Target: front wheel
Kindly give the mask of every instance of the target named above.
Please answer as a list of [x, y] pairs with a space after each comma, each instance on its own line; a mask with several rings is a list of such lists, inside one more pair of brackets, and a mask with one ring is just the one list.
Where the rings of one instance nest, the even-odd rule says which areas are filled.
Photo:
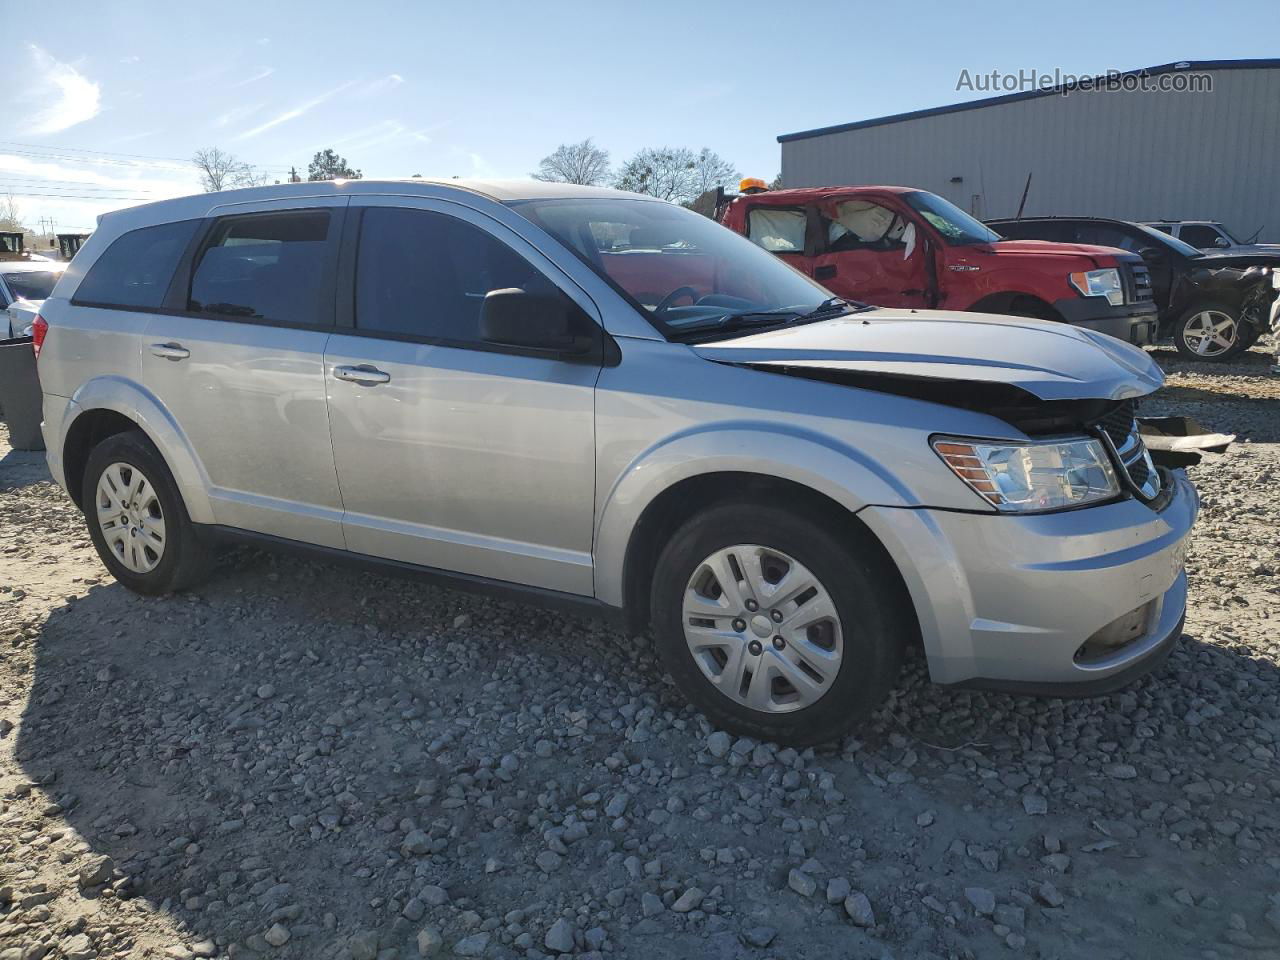
[[837, 538], [830, 527], [809, 517], [754, 503], [717, 506], [691, 519], [673, 535], [659, 560], [653, 586], [652, 617], [660, 656], [684, 695], [716, 725], [755, 738], [800, 746], [838, 739], [880, 704], [898, 676], [906, 637], [904, 594], [878, 545], [855, 529]]
[[164, 594], [188, 587], [206, 576], [214, 560], [210, 548], [198, 538], [169, 469], [145, 435], [135, 430], [107, 437], [90, 452], [84, 475], [81, 501], [92, 541], [105, 566], [116, 580], [135, 592], [151, 595]]
[[1223, 304], [1210, 303], [1193, 306], [1184, 312], [1174, 325], [1174, 342], [1179, 353], [1190, 359], [1218, 362], [1228, 360], [1247, 348], [1246, 334], [1237, 309]]

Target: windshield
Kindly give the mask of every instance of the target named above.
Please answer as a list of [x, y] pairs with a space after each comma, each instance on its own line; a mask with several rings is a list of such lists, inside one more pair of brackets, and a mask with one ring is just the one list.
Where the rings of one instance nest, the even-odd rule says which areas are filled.
[[843, 301], [829, 304], [830, 293], [752, 242], [700, 214], [665, 202], [622, 199], [570, 199], [515, 201], [509, 206], [551, 234], [645, 313], [646, 317], [669, 338], [678, 339], [739, 329], [745, 325], [776, 325], [799, 321], [820, 308], [826, 315], [847, 309]]
[[4, 274], [4, 280], [6, 285], [15, 299], [22, 299], [40, 301], [49, 297], [60, 275], [58, 272], [31, 271], [32, 272], [17, 272]]
[[923, 191], [917, 191], [905, 194], [905, 201], [941, 233], [948, 244], [956, 245], [997, 242], [1002, 239], [1000, 235], [942, 197]]
[[1200, 257], [1204, 255], [1202, 251], [1177, 238], [1158, 230], [1142, 224], [1132, 224], [1159, 245], [1170, 248], [1184, 256], [1191, 257]]

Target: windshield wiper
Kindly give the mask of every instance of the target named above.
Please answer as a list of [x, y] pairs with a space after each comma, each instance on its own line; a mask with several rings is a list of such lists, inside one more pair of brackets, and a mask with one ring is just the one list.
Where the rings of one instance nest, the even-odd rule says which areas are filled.
[[780, 308], [768, 310], [743, 311], [725, 314], [712, 324], [679, 331], [677, 335], [680, 340], [690, 340], [703, 337], [715, 336], [744, 329], [784, 324], [805, 323], [829, 318], [851, 312], [874, 309], [869, 305], [833, 296], [805, 313], [792, 308]]

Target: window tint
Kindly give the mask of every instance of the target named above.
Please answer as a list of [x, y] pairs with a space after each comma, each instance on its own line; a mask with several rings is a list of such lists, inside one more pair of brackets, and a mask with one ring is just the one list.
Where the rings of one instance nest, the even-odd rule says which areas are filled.
[[319, 309], [330, 215], [322, 210], [227, 218], [217, 223], [197, 262], [192, 279], [188, 309], [206, 313], [285, 324], [315, 325], [324, 322]]
[[61, 274], [53, 272], [41, 271], [10, 273], [4, 274], [5, 283], [15, 298], [36, 301], [48, 298]]
[[116, 239], [94, 263], [76, 290], [73, 298], [75, 302], [124, 307], [159, 308], [162, 303], [178, 262], [199, 225], [199, 220], [188, 220], [154, 226], [129, 232]]
[[748, 237], [763, 249], [777, 253], [803, 253], [807, 217], [804, 210], [757, 207], [750, 211], [748, 217]]
[[520, 288], [530, 292], [554, 294], [558, 289], [526, 260], [497, 238], [466, 222], [447, 215], [424, 211], [389, 208], [369, 208], [363, 214], [357, 266], [355, 311], [357, 328], [390, 334], [480, 343], [480, 313], [485, 295], [495, 289]]
[[1183, 225], [1179, 231], [1178, 238], [1194, 247], [1204, 249], [1214, 248], [1216, 243], [1221, 236], [1215, 228], [1205, 225]]

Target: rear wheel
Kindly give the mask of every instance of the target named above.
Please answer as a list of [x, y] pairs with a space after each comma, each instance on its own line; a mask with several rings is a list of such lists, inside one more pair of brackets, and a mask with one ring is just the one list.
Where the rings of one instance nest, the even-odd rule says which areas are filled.
[[204, 578], [212, 566], [212, 550], [198, 538], [168, 468], [146, 436], [135, 430], [107, 437], [90, 452], [83, 479], [82, 500], [90, 535], [98, 554], [114, 578], [130, 589], [143, 594], [163, 594], [182, 589]]
[[652, 619], [662, 660], [683, 693], [718, 726], [764, 740], [803, 745], [838, 739], [883, 701], [898, 675], [906, 636], [900, 586], [886, 568], [882, 551], [863, 534], [835, 536], [829, 525], [773, 507], [744, 503], [719, 506], [688, 521], [672, 538], [660, 557], [653, 585]]
[[1174, 341], [1179, 354], [1191, 359], [1219, 362], [1232, 358], [1247, 348], [1246, 331], [1247, 324], [1242, 323], [1237, 309], [1223, 304], [1209, 303], [1194, 305], [1184, 312], [1174, 325]]

